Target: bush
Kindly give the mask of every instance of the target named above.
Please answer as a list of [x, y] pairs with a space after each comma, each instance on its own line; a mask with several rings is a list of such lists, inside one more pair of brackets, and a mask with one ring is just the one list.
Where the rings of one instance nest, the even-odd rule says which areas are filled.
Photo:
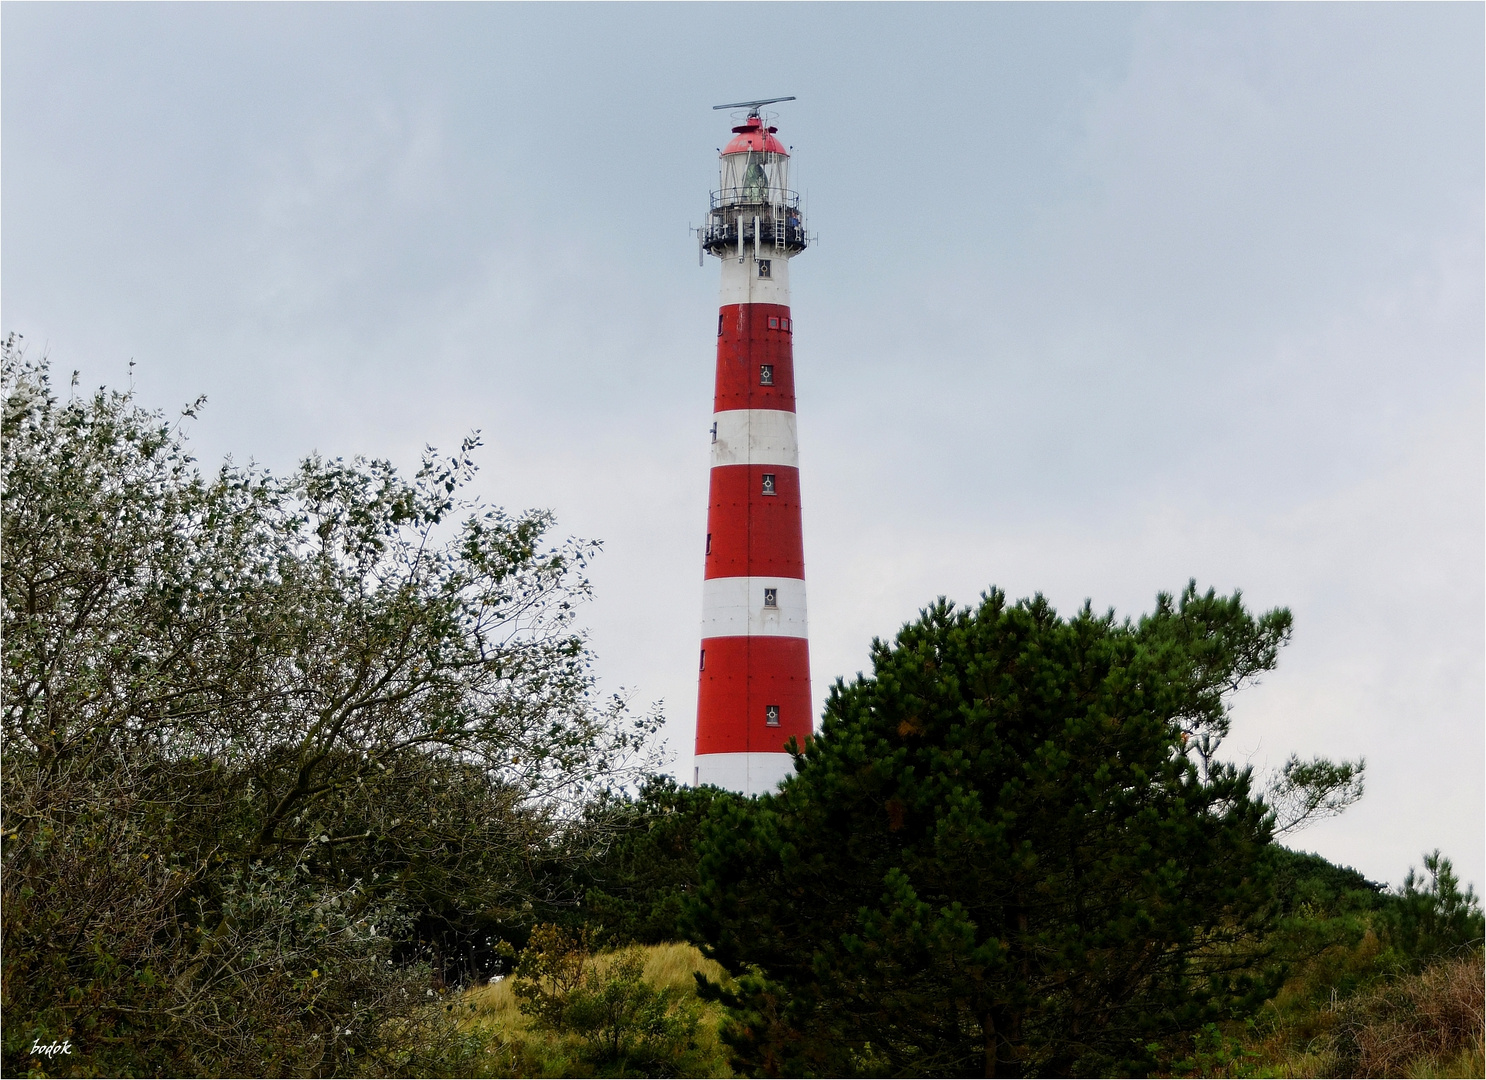
[[1288, 965], [1289, 978], [1248, 1027], [1233, 1025], [1206, 1034], [1189, 1058], [1172, 1066], [1177, 1074], [1323, 1076], [1348, 1075], [1481, 1076], [1481, 912], [1471, 889], [1461, 890], [1449, 861], [1436, 852], [1425, 857], [1425, 876], [1411, 870], [1402, 889], [1389, 891], [1318, 857], [1275, 849], [1271, 853], [1276, 903], [1282, 915], [1267, 942], [1272, 956]]
[[585, 932], [571, 933], [549, 923], [536, 928], [516, 970], [515, 992], [521, 1010], [536, 1026], [574, 1041], [579, 1059], [603, 1076], [681, 1076], [698, 1074], [701, 1054], [698, 1038], [701, 1010], [695, 997], [674, 986], [658, 986], [645, 979], [646, 952], [636, 947], [624, 948], [599, 960], [590, 950]]
[[580, 913], [588, 927], [610, 944], [656, 944], [684, 939], [682, 924], [685, 905], [698, 888], [697, 846], [703, 823], [712, 806], [742, 797], [714, 787], [693, 788], [680, 785], [667, 776], [649, 778], [635, 799], [621, 798], [593, 808], [607, 829], [607, 841], [580, 873], [588, 885]]
[[1480, 903], [1471, 887], [1462, 892], [1451, 861], [1436, 850], [1423, 859], [1427, 881], [1411, 867], [1401, 889], [1389, 897], [1382, 920], [1387, 940], [1398, 955], [1399, 961], [1415, 970], [1432, 960], [1457, 954], [1464, 950], [1481, 947], [1486, 924]]

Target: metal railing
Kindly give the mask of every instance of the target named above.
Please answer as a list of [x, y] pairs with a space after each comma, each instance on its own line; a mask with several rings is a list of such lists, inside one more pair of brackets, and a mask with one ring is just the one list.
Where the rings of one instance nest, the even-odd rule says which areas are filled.
[[714, 211], [727, 208], [751, 207], [779, 207], [787, 209], [798, 210], [800, 198], [796, 191], [769, 188], [762, 190], [749, 187], [731, 187], [710, 193], [710, 209]]

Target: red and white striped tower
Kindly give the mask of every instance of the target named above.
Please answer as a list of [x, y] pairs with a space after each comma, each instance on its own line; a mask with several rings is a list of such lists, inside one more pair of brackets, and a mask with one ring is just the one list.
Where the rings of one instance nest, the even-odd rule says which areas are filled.
[[772, 791], [792, 769], [785, 743], [794, 735], [802, 745], [812, 728], [788, 262], [807, 246], [798, 197], [788, 186], [789, 155], [758, 110], [781, 98], [719, 107], [749, 109], [720, 157], [720, 189], [713, 193], [707, 222], [699, 230], [700, 249], [722, 261], [694, 781], [750, 794]]

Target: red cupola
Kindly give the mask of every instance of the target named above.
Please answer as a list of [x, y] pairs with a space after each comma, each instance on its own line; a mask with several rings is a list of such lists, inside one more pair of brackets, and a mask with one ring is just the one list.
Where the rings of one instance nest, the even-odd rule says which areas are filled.
[[778, 129], [772, 126], [765, 127], [763, 119], [756, 115], [750, 115], [742, 125], [732, 128], [735, 136], [722, 151], [723, 155], [750, 152], [765, 152], [788, 156], [786, 148], [775, 136]]

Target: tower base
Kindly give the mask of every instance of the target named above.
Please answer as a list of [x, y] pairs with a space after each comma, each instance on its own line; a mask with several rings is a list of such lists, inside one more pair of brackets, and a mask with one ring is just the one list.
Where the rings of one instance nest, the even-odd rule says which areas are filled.
[[748, 795], [770, 794], [775, 792], [784, 779], [793, 773], [793, 758], [785, 752], [740, 752], [701, 754], [694, 758], [694, 786], [710, 785]]

